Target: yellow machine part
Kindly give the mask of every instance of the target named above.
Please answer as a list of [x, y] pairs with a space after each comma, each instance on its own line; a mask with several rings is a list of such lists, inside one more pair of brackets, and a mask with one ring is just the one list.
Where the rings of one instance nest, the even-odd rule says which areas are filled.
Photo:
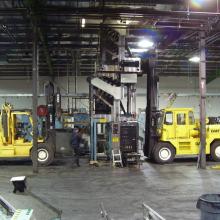
[[[194, 119], [194, 113], [192, 108], [170, 108], [164, 110], [164, 116], [163, 123], [160, 129], [161, 136], [159, 141], [171, 143], [174, 147], [177, 155], [195, 155], [199, 153], [200, 140], [199, 133], [199, 129], [200, 129], [198, 121]], [[220, 127], [219, 123], [214, 125], [206, 125], [206, 133], [207, 137], [206, 142], [206, 154], [210, 154], [210, 147], [212, 143], [216, 140], [220, 140]]]
[[[26, 115], [28, 116], [30, 120], [30, 124], [34, 123], [33, 122], [32, 120], [31, 113], [28, 111], [14, 111], [12, 110], [12, 106], [9, 104], [4, 104], [1, 111], [0, 120], [0, 158], [26, 157], [30, 157], [30, 151], [32, 147], [32, 141], [28, 141], [21, 137], [17, 137], [16, 134], [16, 126], [15, 128], [16, 121], [15, 116], [18, 115]], [[40, 144], [41, 143], [45, 141], [42, 139], [39, 139]]]

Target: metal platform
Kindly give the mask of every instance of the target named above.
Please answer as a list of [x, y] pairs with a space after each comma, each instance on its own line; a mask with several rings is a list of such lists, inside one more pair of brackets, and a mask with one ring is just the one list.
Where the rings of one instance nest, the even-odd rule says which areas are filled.
[[33, 214], [31, 219], [38, 220], [43, 220], [41, 219], [48, 220], [61, 220], [61, 211], [53, 207], [53, 206], [42, 200], [38, 197], [30, 192], [24, 193], [19, 193], [15, 194], [11, 192], [7, 192], [9, 193], [1, 193], [0, 202], [1, 200], [3, 204], [4, 202], [4, 210], [8, 210], [9, 214], [9, 215], [4, 218], [8, 220], [9, 220], [16, 211], [17, 210], [25, 210], [29, 209], [32, 210], [33, 208]]

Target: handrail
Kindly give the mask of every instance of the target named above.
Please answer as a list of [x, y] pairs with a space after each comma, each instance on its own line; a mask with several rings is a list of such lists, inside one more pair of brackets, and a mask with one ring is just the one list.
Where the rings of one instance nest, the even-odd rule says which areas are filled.
[[12, 215], [15, 213], [16, 209], [9, 203], [1, 196], [0, 197], [0, 204], [6, 211], [7, 209], [7, 214]]
[[[167, 220], [164, 218], [155, 211], [150, 207], [144, 203], [142, 204], [143, 212], [143, 220]], [[101, 217], [105, 220], [113, 220], [109, 215], [106, 210], [103, 203], [100, 204], [101, 212]]]
[[142, 219], [147, 220], [167, 220], [161, 216], [155, 211], [150, 207], [144, 203], [142, 204], [143, 212], [143, 216], [144, 218]]
[[101, 217], [106, 220], [112, 220], [114, 219], [111, 219], [106, 210], [105, 209], [104, 204], [102, 203], [100, 204], [101, 212]]

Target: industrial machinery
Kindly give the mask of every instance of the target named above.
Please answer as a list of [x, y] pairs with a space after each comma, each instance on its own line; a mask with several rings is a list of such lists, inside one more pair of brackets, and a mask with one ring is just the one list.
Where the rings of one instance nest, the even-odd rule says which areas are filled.
[[123, 159], [123, 163], [124, 165], [129, 164], [136, 164], [139, 160], [141, 155], [137, 154], [138, 150], [138, 133], [139, 135], [138, 128], [138, 123], [135, 121], [128, 121], [126, 122], [121, 122], [120, 125], [120, 149], [122, 153]]
[[[6, 103], [3, 106], [0, 117], [1, 124], [0, 125], [0, 158], [24, 158], [31, 157], [32, 149], [32, 122], [31, 111], [23, 110], [13, 110], [11, 105]], [[38, 161], [39, 165], [48, 165], [53, 161], [56, 149], [53, 146], [52, 142], [49, 137], [40, 137], [39, 135], [38, 142]]]
[[[194, 155], [198, 155], [199, 151], [200, 140], [199, 135], [199, 129], [200, 131], [198, 120], [195, 120], [194, 115], [193, 109], [189, 108], [167, 108], [157, 113], [155, 140], [156, 142], [151, 151], [151, 157], [158, 163], [165, 163], [172, 162], [175, 156], [183, 156], [187, 155], [189, 156]], [[211, 155], [212, 159], [216, 161], [220, 161], [220, 125], [216, 123], [212, 124], [208, 123], [206, 126], [207, 137], [206, 142], [206, 154]]]
[[[137, 82], [137, 74], [125, 72], [121, 72], [120, 74], [115, 74], [115, 78], [113, 81], [112, 75], [109, 77], [105, 77], [101, 76], [92, 78], [90, 82], [93, 88], [94, 109], [93, 110], [94, 113], [91, 118], [91, 144], [92, 142], [91, 159], [92, 161], [96, 161], [100, 146], [99, 136], [97, 126], [102, 125], [100, 126], [106, 127], [105, 131], [108, 131], [103, 135], [106, 137], [104, 142], [106, 147], [105, 148], [107, 159], [113, 150], [121, 150], [125, 163], [133, 161], [137, 161], [133, 154], [137, 154], [138, 136], [138, 124], [136, 120], [136, 91], [135, 87]], [[126, 101], [127, 108], [124, 107], [122, 101], [125, 97], [125, 87], [127, 91]], [[133, 156], [128, 161], [128, 157], [132, 154]], [[135, 70], [130, 64], [131, 71]], [[136, 58], [134, 64], [137, 65], [137, 60]]]
[[[30, 110], [14, 110], [11, 105], [6, 103], [2, 108], [0, 118], [0, 158], [28, 158], [32, 156], [32, 114]], [[49, 127], [52, 126], [51, 122], [47, 122], [48, 112], [46, 106], [41, 106], [38, 109], [38, 164], [46, 166], [52, 163], [56, 155], [72, 155], [71, 139], [72, 135], [72, 128], [48, 129], [45, 127], [47, 123], [49, 123]], [[89, 121], [84, 121], [89, 119], [88, 117], [80, 115], [80, 117], [75, 117], [77, 126], [81, 124], [81, 119], [84, 120], [83, 127], [86, 122], [89, 126]], [[89, 151], [86, 149], [88, 144], [84, 139], [84, 143], [82, 143], [82, 153], [85, 154]], [[54, 123], [54, 120], [51, 121]]]
[[112, 130], [111, 123], [111, 117], [107, 115], [95, 115], [95, 117], [91, 118], [90, 137], [90, 163], [97, 163], [97, 158], [99, 157], [103, 158], [110, 159], [112, 143], [112, 135], [111, 128]]
[[[159, 79], [157, 74], [154, 70], [155, 61], [149, 60], [145, 65], [145, 70], [148, 74], [147, 87], [147, 106], [146, 110], [145, 133], [144, 155], [151, 159], [152, 159], [161, 164], [172, 162], [175, 157], [178, 157], [198, 155], [199, 151], [200, 141], [199, 133], [200, 127], [198, 120], [195, 121], [193, 109], [189, 108], [169, 108], [159, 111], [158, 108], [158, 87]], [[211, 155], [213, 160], [220, 161], [220, 127], [218, 118], [214, 118], [210, 117], [210, 122], [206, 126], [207, 139], [206, 140], [206, 154]]]
[[[127, 164], [127, 163], [136, 161], [136, 157], [138, 149], [138, 124], [136, 120], [136, 87], [138, 74], [141, 74], [141, 62], [140, 58], [126, 57], [125, 54], [125, 36], [119, 36], [114, 30], [113, 32], [117, 35], [116, 40], [118, 42], [111, 42], [119, 47], [117, 48], [115, 56], [112, 56], [112, 60], [108, 59], [109, 55], [109, 48], [105, 48], [106, 44], [102, 44], [102, 64], [100, 69], [95, 76], [89, 80], [91, 91], [90, 97], [92, 101], [91, 108], [91, 161], [96, 161], [100, 147], [97, 127], [101, 124], [103, 127], [107, 127], [105, 135], [105, 142], [107, 157], [108, 158], [109, 152], [120, 151], [122, 154], [123, 162]], [[115, 62], [114, 57], [118, 57]], [[111, 54], [115, 54], [114, 50]]]
[[[72, 132], [74, 125], [80, 126], [83, 130], [83, 138], [81, 146], [82, 154], [88, 154], [88, 142], [85, 137], [87, 132], [87, 127], [89, 127], [90, 121], [89, 115], [84, 111], [71, 113], [62, 111], [61, 106], [61, 94], [58, 87], [56, 94], [54, 91], [54, 85], [52, 82], [48, 82], [45, 86], [46, 105], [41, 105], [37, 107], [38, 125], [38, 165], [48, 165], [52, 163], [56, 155], [65, 155], [72, 156], [72, 148], [71, 144]], [[32, 155], [33, 136], [32, 131], [33, 124], [32, 117], [32, 111], [27, 109], [19, 110], [14, 110], [11, 104], [5, 103], [2, 108], [0, 116], [0, 158], [30, 158]], [[79, 96], [83, 98], [85, 96]]]
[[0, 219], [3, 220], [42, 220], [40, 219], [49, 220], [61, 220], [62, 214], [61, 210], [59, 210], [54, 207], [50, 204], [40, 198], [32, 192], [28, 190], [24, 193], [15, 194], [11, 192], [2, 192], [0, 196]]

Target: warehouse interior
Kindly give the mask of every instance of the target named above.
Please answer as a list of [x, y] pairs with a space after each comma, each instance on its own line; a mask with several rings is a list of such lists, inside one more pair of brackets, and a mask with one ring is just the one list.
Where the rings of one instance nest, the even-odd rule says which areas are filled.
[[220, 166], [220, 112], [218, 103], [220, 99], [220, 0], [58, 0], [1, 0], [0, 5], [0, 107], [0, 220], [39, 220], [165, 220], [179, 219], [184, 220], [220, 219], [220, 209], [216, 206], [210, 210], [210, 203], [220, 204], [218, 187]]

